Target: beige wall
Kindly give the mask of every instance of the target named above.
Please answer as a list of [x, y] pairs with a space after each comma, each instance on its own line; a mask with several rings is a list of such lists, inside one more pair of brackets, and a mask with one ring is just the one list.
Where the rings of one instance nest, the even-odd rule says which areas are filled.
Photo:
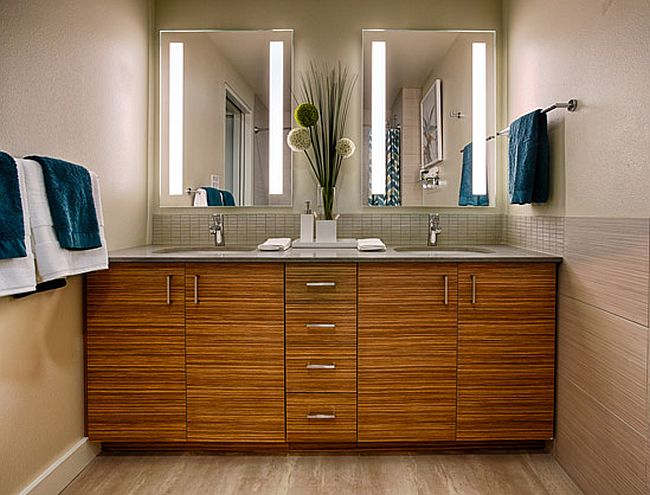
[[649, 67], [650, 39], [650, 8], [647, 0], [528, 0], [505, 0], [504, 18], [508, 47], [508, 116], [510, 120], [535, 108], [574, 98], [580, 100], [580, 110], [574, 113], [558, 110], [549, 114], [553, 154], [552, 191], [549, 204], [542, 206], [511, 206], [511, 214], [544, 214], [578, 216], [638, 217], [650, 215], [650, 196], [647, 191], [650, 180], [650, 133], [648, 129], [648, 116], [650, 112]]
[[[504, 17], [508, 64], [508, 115], [510, 120], [532, 109], [572, 98], [580, 100], [580, 110], [571, 114], [561, 109], [550, 114], [553, 165], [553, 190], [548, 206], [510, 206], [510, 215], [564, 215], [564, 258], [559, 277], [556, 440], [553, 453], [563, 467], [588, 495], [650, 494], [650, 331], [649, 326], [650, 280], [650, 135], [646, 118], [650, 110], [650, 3], [646, 0], [505, 0]], [[542, 231], [528, 232], [531, 237], [549, 235]]]
[[[53, 155], [84, 164], [100, 175], [102, 187], [107, 239], [111, 249], [145, 242], [147, 210], [147, 83], [149, 5], [146, 0], [112, 0], [108, 2], [81, 0], [54, 2], [47, 0], [0, 2], [0, 57], [2, 68], [0, 80], [0, 145], [2, 149], [19, 156], [31, 153]], [[0, 483], [0, 494], [12, 494], [22, 488], [83, 436], [82, 281], [78, 276], [70, 280], [67, 288], [18, 300], [0, 298]]]
[[[334, 62], [339, 60], [357, 70], [361, 67], [361, 28], [373, 28], [434, 29], [438, 28], [499, 29], [501, 20], [501, 0], [412, 0], [407, 3], [384, 0], [361, 0], [357, 1], [335, 0], [327, 2], [299, 2], [295, 0], [244, 0], [237, 2], [219, 2], [204, 0], [156, 0], [156, 29], [213, 28], [235, 29], [294, 28], [294, 61], [296, 74], [303, 70], [312, 59]], [[337, 190], [338, 210], [344, 212], [373, 211], [367, 208], [362, 210], [361, 177], [361, 87], [357, 84], [349, 117], [347, 133], [359, 146], [353, 158], [345, 162]], [[307, 162], [301, 157], [294, 154], [294, 210], [299, 212], [305, 199], [315, 200], [316, 187], [309, 173]]]

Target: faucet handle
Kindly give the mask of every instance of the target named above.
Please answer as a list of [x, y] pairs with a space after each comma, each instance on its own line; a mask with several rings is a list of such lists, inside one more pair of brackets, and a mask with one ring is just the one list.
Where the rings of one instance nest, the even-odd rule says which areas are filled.
[[221, 213], [213, 213], [212, 216], [213, 223], [217, 225], [221, 225], [223, 222], [223, 214]]

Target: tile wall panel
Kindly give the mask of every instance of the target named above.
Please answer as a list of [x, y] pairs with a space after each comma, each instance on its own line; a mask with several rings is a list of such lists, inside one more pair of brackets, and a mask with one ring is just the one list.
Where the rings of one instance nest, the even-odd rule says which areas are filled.
[[649, 228], [647, 219], [567, 218], [565, 232], [565, 262], [562, 266], [561, 293], [648, 327]]
[[628, 425], [644, 436], [647, 424], [647, 391], [646, 387], [647, 371], [647, 328], [614, 315], [603, 310], [562, 295], [559, 302], [558, 357], [558, 367], [562, 377], [580, 386], [585, 392]]
[[554, 451], [558, 461], [587, 494], [623, 494], [650, 493], [648, 470], [650, 466], [650, 379], [648, 361], [650, 340], [648, 326], [650, 245], [650, 221], [645, 219], [586, 218], [568, 217], [565, 221], [564, 261], [561, 266], [559, 281], [560, 302], [558, 320], [558, 390], [556, 441]]
[[558, 409], [555, 454], [558, 461], [583, 490], [586, 494], [609, 495], [646, 495], [646, 466], [645, 437], [619, 419], [597, 401], [588, 396], [583, 390], [568, 379], [558, 378]]

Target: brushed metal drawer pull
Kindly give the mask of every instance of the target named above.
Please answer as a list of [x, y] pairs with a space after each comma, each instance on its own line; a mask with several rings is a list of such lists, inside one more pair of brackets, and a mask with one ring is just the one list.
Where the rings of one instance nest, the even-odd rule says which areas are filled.
[[476, 275], [471, 275], [472, 292], [471, 295], [471, 302], [472, 304], [476, 304]]
[[335, 363], [323, 364], [317, 364], [310, 363], [306, 364], [306, 369], [317, 370], [331, 370], [336, 369], [336, 365]]
[[336, 415], [333, 413], [310, 413], [306, 415], [307, 419], [327, 420], [331, 420], [336, 418]]
[[199, 275], [194, 275], [194, 303], [197, 304], [199, 303]]
[[448, 276], [444, 274], [443, 278], [444, 282], [444, 304], [447, 305], [449, 304], [449, 283]]
[[307, 328], [329, 329], [331, 329], [336, 328], [336, 324], [332, 323], [308, 323], [304, 325]]
[[167, 275], [166, 278], [166, 301], [167, 305], [171, 305], [171, 283], [172, 275]]
[[306, 282], [305, 286], [310, 287], [334, 287], [336, 286], [336, 282]]

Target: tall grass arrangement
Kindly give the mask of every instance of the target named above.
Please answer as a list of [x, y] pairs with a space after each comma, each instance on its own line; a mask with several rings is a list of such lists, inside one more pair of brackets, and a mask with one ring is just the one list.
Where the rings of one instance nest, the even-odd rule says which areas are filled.
[[299, 102], [295, 112], [295, 120], [302, 127], [289, 133], [288, 142], [293, 151], [302, 151], [306, 156], [313, 174], [321, 189], [324, 219], [332, 221], [333, 217], [335, 188], [340, 174], [342, 162], [354, 154], [355, 146], [353, 141], [344, 137], [352, 93], [357, 81], [357, 75], [352, 73], [348, 67], [343, 67], [340, 62], [332, 67], [318, 65], [312, 62], [307, 71], [301, 74], [296, 95]]

